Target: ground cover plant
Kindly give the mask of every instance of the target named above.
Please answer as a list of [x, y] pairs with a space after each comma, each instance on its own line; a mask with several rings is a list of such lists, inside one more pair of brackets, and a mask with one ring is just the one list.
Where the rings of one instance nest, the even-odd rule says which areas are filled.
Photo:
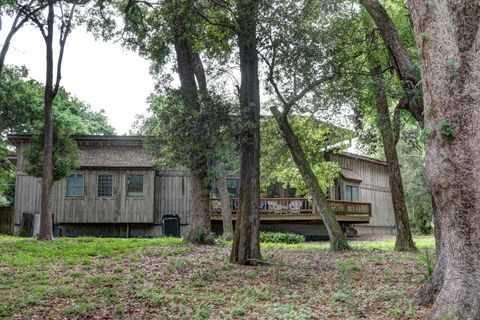
[[214, 246], [198, 246], [185, 243], [180, 239], [170, 238], [143, 239], [83, 238], [61, 238], [47, 243], [29, 239], [0, 236], [0, 319], [205, 319], [426, 319], [429, 309], [411, 304], [412, 295], [432, 270], [430, 258], [434, 253], [434, 241], [432, 237], [415, 237], [419, 253], [393, 252], [394, 241], [392, 237], [374, 241], [352, 241], [352, 246], [355, 250], [338, 253], [327, 250], [329, 243], [308, 242], [297, 244], [262, 243], [263, 256], [268, 263], [258, 267], [240, 266], [228, 262], [230, 245], [227, 241]]

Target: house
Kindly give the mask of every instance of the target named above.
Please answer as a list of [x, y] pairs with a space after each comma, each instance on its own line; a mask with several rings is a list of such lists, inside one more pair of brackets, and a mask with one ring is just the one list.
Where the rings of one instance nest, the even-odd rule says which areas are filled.
[[[161, 236], [164, 219], [173, 215], [178, 216], [182, 236], [188, 231], [191, 220], [190, 172], [182, 167], [165, 170], [157, 170], [144, 147], [143, 138], [131, 136], [72, 136], [81, 151], [80, 168], [65, 180], [54, 184], [53, 193], [53, 208], [54, 230], [56, 234], [73, 236], [86, 235], [117, 236]], [[389, 189], [386, 165], [381, 161], [357, 155], [329, 153], [327, 158], [340, 164], [342, 173], [330, 191], [330, 202], [341, 224], [355, 226], [360, 233], [392, 233], [394, 229], [393, 207]], [[321, 219], [316, 209], [308, 198], [291, 198], [285, 193], [281, 196], [261, 198], [261, 226], [265, 230], [291, 231], [313, 237], [326, 235]], [[29, 135], [11, 135], [7, 137], [16, 148], [16, 156], [9, 158], [17, 167], [14, 223], [16, 235], [21, 234], [28, 219], [38, 220], [41, 196], [39, 179], [25, 174], [24, 150], [30, 139]], [[232, 177], [228, 181], [234, 220], [238, 206], [239, 178]], [[211, 199], [212, 228], [216, 230], [220, 221], [217, 199]]]

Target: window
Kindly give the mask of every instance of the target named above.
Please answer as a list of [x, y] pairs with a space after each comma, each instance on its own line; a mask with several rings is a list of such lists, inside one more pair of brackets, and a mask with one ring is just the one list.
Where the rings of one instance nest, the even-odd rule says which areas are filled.
[[234, 197], [232, 198], [238, 197], [239, 193], [240, 181], [239, 179], [227, 179], [227, 186], [228, 192], [230, 197]]
[[346, 188], [345, 200], [350, 201], [358, 201], [359, 199], [359, 188], [355, 186], [353, 186], [347, 185]]
[[67, 197], [83, 197], [83, 190], [84, 184], [83, 179], [83, 175], [72, 175], [67, 178], [67, 194], [66, 192]]
[[131, 175], [127, 177], [127, 196], [132, 197], [142, 197], [143, 195], [143, 184], [144, 176], [142, 175]]
[[98, 175], [97, 178], [97, 196], [100, 197], [112, 197], [113, 193], [113, 175]]

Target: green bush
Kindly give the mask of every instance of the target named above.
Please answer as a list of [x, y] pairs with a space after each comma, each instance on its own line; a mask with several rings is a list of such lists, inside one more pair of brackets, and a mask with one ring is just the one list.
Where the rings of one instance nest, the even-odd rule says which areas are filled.
[[291, 233], [269, 232], [261, 232], [260, 235], [260, 241], [264, 243], [279, 243], [294, 244], [301, 243], [305, 242], [305, 237], [302, 235], [295, 234]]

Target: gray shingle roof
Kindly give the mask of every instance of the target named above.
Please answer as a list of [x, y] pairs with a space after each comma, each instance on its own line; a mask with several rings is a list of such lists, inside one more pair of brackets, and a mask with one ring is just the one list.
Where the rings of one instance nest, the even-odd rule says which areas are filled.
[[142, 145], [129, 146], [107, 145], [95, 146], [95, 145], [88, 146], [79, 146], [82, 152], [81, 161], [81, 167], [103, 167], [138, 168], [150, 168], [154, 166], [149, 156], [148, 151], [145, 150]]

